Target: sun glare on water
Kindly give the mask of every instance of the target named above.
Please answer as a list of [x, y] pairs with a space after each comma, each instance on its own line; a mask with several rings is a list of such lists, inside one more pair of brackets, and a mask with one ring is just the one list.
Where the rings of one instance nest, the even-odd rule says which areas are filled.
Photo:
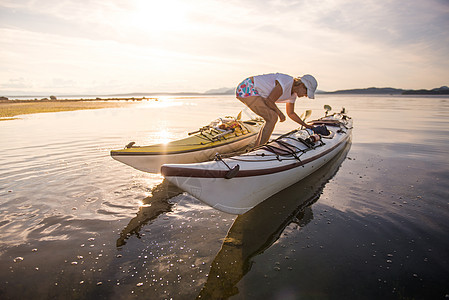
[[156, 144], [166, 144], [172, 140], [172, 137], [170, 133], [167, 129], [162, 129], [160, 130], [153, 133], [155, 134], [151, 137], [151, 141]]
[[144, 101], [140, 104], [142, 107], [151, 108], [164, 108], [176, 106], [180, 106], [184, 104], [183, 102], [173, 97], [167, 96], [158, 96], [157, 98], [153, 99], [149, 99], [148, 101]]

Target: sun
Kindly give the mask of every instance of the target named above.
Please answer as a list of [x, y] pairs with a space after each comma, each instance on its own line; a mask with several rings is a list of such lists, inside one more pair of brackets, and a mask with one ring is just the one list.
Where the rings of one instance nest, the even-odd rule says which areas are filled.
[[129, 18], [129, 23], [141, 30], [142, 30], [152, 34], [158, 34], [162, 35], [172, 31], [184, 30], [186, 24], [188, 7], [180, 1], [174, 0], [155, 1], [153, 0], [135, 0], [134, 7]]

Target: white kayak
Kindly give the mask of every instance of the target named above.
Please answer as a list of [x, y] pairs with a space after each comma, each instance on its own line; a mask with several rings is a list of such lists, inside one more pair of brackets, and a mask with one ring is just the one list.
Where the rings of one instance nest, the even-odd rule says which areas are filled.
[[[216, 157], [214, 161], [186, 164], [164, 164], [161, 169], [162, 174], [168, 180], [183, 190], [207, 204], [219, 210], [233, 214], [243, 214], [271, 196], [306, 177], [324, 165], [341, 151], [351, 141], [352, 125], [352, 119], [343, 112], [328, 116], [309, 122], [314, 125], [326, 125], [331, 134], [324, 136], [318, 136], [310, 130], [294, 130], [250, 152], [240, 155], [227, 158]], [[314, 138], [319, 140], [313, 141]]]

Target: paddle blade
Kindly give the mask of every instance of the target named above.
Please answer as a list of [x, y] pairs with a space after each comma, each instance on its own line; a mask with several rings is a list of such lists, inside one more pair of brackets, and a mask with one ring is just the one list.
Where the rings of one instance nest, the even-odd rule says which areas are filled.
[[240, 111], [236, 118], [237, 120], [241, 120], [242, 111]]
[[303, 121], [310, 117], [312, 112], [312, 110], [307, 110], [306, 109], [305, 114]]
[[325, 116], [327, 116], [329, 112], [329, 111], [333, 110], [332, 109], [330, 105], [324, 105], [325, 112]]

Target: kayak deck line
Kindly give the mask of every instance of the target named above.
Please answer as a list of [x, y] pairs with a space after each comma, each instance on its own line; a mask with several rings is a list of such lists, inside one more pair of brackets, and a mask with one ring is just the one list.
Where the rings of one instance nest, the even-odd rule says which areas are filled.
[[[286, 165], [268, 169], [245, 170], [241, 170], [233, 177], [248, 177], [264, 175], [268, 175], [285, 171], [301, 166], [308, 164], [326, 155], [334, 150], [340, 146], [341, 144], [346, 143], [349, 137], [347, 136], [338, 143], [330, 148], [316, 155], [306, 159], [302, 160], [298, 160], [294, 158], [286, 158], [283, 160], [297, 160], [294, 163]], [[163, 176], [174, 177], [181, 177], [204, 178], [225, 178], [229, 171], [230, 170], [214, 170], [208, 169], [186, 168], [179, 168], [163, 165], [161, 168], [161, 172]], [[233, 158], [229, 158], [230, 159], [242, 161], [246, 161], [247, 160]]]
[[[251, 155], [259, 158], [253, 160], [241, 158], [234, 157], [230, 157], [230, 159], [245, 162], [256, 162], [276, 160], [283, 161], [281, 160], [295, 159], [300, 160], [300, 156], [307, 152], [326, 145], [326, 144], [322, 139], [318, 140], [319, 144], [309, 143], [301, 137], [293, 138], [290, 136], [300, 130], [293, 130], [289, 132], [266, 144], [253, 149], [252, 151], [262, 149], [270, 152], [274, 154], [258, 153]], [[327, 136], [321, 136], [322, 138], [327, 139], [332, 139], [335, 135], [335, 133], [348, 133], [342, 130], [341, 125], [347, 129], [351, 129], [353, 128], [348, 128], [343, 124], [338, 124], [334, 123], [330, 126], [340, 127], [341, 128], [335, 131], [330, 131], [330, 134]], [[299, 147], [282, 140], [283, 139], [289, 139], [295, 142], [295, 143], [300, 142], [306, 147], [306, 149], [302, 149]], [[275, 157], [272, 159], [267, 159], [261, 160], [260, 157]], [[275, 143], [281, 146], [280, 148], [269, 144]], [[244, 156], [245, 158], [251, 156], [248, 154]]]

